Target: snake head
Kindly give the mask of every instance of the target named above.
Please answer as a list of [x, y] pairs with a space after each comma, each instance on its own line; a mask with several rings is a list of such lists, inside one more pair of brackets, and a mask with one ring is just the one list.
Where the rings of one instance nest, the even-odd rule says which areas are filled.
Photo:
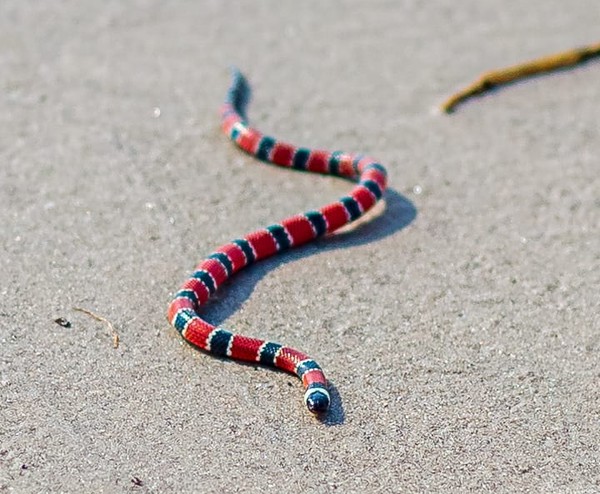
[[330, 404], [330, 398], [329, 394], [325, 388], [318, 387], [320, 388], [312, 388], [307, 391], [305, 395], [305, 402], [307, 407], [311, 413], [315, 414], [319, 414], [327, 412]]

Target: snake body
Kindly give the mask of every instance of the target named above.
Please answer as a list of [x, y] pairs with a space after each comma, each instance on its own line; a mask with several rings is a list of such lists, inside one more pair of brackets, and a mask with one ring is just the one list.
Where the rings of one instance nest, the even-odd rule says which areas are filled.
[[304, 401], [309, 411], [315, 414], [326, 412], [331, 404], [326, 377], [317, 362], [304, 353], [277, 343], [234, 333], [222, 327], [213, 326], [199, 316], [199, 309], [218, 288], [235, 273], [257, 261], [306, 243], [333, 232], [363, 215], [381, 198], [386, 186], [386, 169], [370, 157], [336, 151], [314, 150], [289, 144], [268, 136], [249, 126], [245, 114], [245, 109], [249, 99], [249, 86], [243, 74], [233, 69], [231, 85], [221, 109], [222, 128], [226, 135], [243, 150], [260, 160], [284, 167], [324, 174], [332, 174], [358, 181], [349, 194], [319, 209], [296, 215], [232, 241], [220, 247], [201, 262], [191, 276], [175, 295], [168, 308], [168, 320], [186, 341], [213, 355], [272, 366], [296, 375], [301, 379], [305, 388]]

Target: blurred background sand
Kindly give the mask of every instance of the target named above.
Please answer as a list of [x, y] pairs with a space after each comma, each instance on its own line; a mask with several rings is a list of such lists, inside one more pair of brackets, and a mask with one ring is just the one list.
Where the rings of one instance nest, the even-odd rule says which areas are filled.
[[[452, 116], [432, 115], [431, 108], [482, 71], [599, 40], [600, 10], [597, 1], [493, 2], [338, 1], [48, 2], [4, 0], [0, 6], [0, 273], [0, 492], [597, 492], [600, 488], [599, 415], [600, 301], [599, 63], [529, 80], [466, 103]], [[304, 349], [322, 364], [334, 387], [334, 407], [322, 423], [304, 409], [301, 385], [294, 376], [212, 358], [183, 343], [164, 317], [170, 297], [202, 257], [224, 242], [289, 215], [322, 205], [350, 189], [343, 180], [291, 172], [259, 164], [235, 149], [219, 131], [218, 108], [224, 96], [231, 63], [240, 67], [254, 87], [250, 121], [266, 132], [301, 145], [369, 153], [387, 165], [391, 177], [386, 213], [357, 230], [257, 265], [220, 291], [204, 313], [211, 322]], [[108, 328], [71, 307], [90, 309], [113, 322], [122, 342], [114, 350]], [[69, 320], [70, 329], [53, 322], [59, 316]]]

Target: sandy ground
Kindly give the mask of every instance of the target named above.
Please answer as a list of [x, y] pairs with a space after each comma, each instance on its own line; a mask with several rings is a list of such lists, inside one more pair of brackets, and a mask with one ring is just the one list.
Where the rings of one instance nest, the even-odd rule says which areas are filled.
[[[290, 1], [104, 2], [3, 0], [0, 6], [0, 342], [0, 492], [600, 492], [600, 201], [599, 63], [517, 84], [464, 105], [451, 117], [430, 112], [445, 96], [485, 70], [598, 40], [598, 0], [497, 1]], [[169, 298], [201, 258], [220, 244], [287, 215], [319, 206], [350, 189], [344, 180], [302, 174], [258, 164], [234, 148], [220, 133], [217, 109], [225, 94], [229, 64], [239, 65], [255, 88], [250, 116], [256, 127], [297, 144], [370, 153], [387, 165], [392, 180], [385, 213], [351, 234], [332, 238], [253, 267], [220, 292], [204, 313], [210, 321], [304, 349], [320, 362], [330, 377], [335, 401], [330, 414], [320, 423], [304, 410], [301, 386], [293, 376], [209, 357], [184, 343], [164, 318]], [[121, 338], [117, 350], [105, 325], [71, 308], [84, 307], [112, 321]], [[53, 322], [60, 316], [71, 322], [70, 329]]]

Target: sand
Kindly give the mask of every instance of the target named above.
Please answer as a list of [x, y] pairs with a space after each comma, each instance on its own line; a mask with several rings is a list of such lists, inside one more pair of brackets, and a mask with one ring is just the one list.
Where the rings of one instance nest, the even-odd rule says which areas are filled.
[[[368, 492], [600, 492], [600, 343], [599, 62], [519, 83], [465, 103], [450, 117], [430, 111], [454, 90], [487, 70], [598, 40], [599, 15], [596, 1], [466, 2], [351, 1], [45, 2], [6, 0], [0, 6], [0, 275], [0, 492]], [[210, 322], [301, 348], [320, 362], [331, 381], [334, 404], [326, 419], [317, 421], [304, 408], [299, 380], [279, 372], [212, 358], [186, 345], [165, 320], [168, 300], [201, 258], [229, 239], [342, 196], [351, 186], [341, 179], [297, 173], [259, 164], [235, 148], [220, 132], [217, 111], [226, 91], [229, 65], [239, 65], [254, 87], [251, 122], [266, 132], [297, 144], [377, 155], [391, 173], [386, 211], [361, 228], [254, 266], [220, 291], [203, 313]], [[72, 307], [88, 309], [112, 322], [121, 340], [116, 350], [108, 327]], [[71, 327], [54, 322], [62, 316]]]

